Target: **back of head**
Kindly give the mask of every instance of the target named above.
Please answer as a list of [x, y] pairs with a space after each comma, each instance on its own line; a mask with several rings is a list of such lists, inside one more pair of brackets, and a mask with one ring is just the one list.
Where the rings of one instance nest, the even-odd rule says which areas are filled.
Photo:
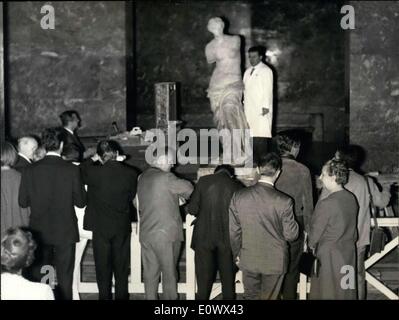
[[56, 127], [58, 128], [46, 128], [42, 133], [42, 144], [45, 149], [47, 152], [52, 151], [59, 151], [61, 147], [62, 139], [62, 133], [63, 135], [61, 128]]
[[337, 150], [338, 155], [336, 154], [340, 160], [344, 161], [348, 167], [349, 168], [356, 169], [359, 167], [361, 160], [361, 155], [362, 151], [359, 146], [353, 145], [348, 145], [340, 147]]
[[13, 145], [9, 142], [6, 141], [1, 144], [1, 166], [10, 166], [10, 167], [14, 166], [17, 160], [17, 153]]
[[348, 180], [349, 170], [345, 161], [341, 160], [332, 159], [332, 160], [327, 161], [323, 167], [328, 175], [329, 176], [335, 176], [335, 182], [339, 185], [344, 185], [346, 184]]
[[268, 177], [272, 177], [280, 170], [281, 170], [282, 165], [282, 161], [279, 155], [273, 152], [271, 152], [261, 158], [258, 164], [259, 170], [261, 175]]
[[110, 140], [103, 140], [98, 143], [97, 148], [97, 153], [100, 157], [103, 163], [105, 163], [108, 161], [112, 160], [116, 160], [117, 156], [118, 156], [119, 146], [116, 141]]
[[18, 273], [23, 269], [31, 265], [34, 259], [34, 252], [36, 248], [36, 244], [32, 237], [31, 233], [20, 228], [11, 228], [6, 231], [6, 233], [1, 242], [1, 264], [2, 272]]
[[300, 140], [298, 136], [291, 132], [285, 132], [277, 135], [276, 140], [278, 153], [282, 156], [291, 155], [295, 155], [293, 151], [296, 147], [298, 150], [301, 144]]
[[30, 157], [31, 158], [32, 157], [35, 150], [37, 149], [38, 145], [38, 141], [32, 136], [24, 136], [18, 139], [18, 151], [26, 156]]
[[160, 150], [157, 150], [157, 155], [156, 155], [154, 163], [152, 165], [164, 171], [169, 171], [173, 166], [175, 162], [176, 151], [173, 148], [166, 146], [164, 148], [160, 148]]
[[233, 177], [235, 175], [235, 171], [233, 167], [229, 165], [219, 165], [215, 168], [214, 173], [224, 172], [226, 173], [231, 177]]

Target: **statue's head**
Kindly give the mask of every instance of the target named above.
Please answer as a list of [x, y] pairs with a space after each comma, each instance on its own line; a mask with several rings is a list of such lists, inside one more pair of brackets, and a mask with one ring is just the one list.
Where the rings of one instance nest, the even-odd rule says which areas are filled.
[[225, 25], [223, 21], [220, 17], [214, 17], [210, 19], [207, 26], [208, 30], [209, 31], [214, 34], [219, 34], [223, 33], [223, 32]]

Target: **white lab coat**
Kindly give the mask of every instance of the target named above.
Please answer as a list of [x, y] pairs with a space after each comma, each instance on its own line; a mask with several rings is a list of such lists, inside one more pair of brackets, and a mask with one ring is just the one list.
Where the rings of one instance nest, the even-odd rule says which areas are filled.
[[[273, 115], [273, 74], [271, 69], [267, 65], [261, 62], [255, 66], [255, 69], [251, 76], [252, 66], [245, 71], [243, 80], [245, 88], [244, 91], [244, 110], [251, 132], [251, 136], [256, 137], [264, 137], [271, 138], [272, 123]], [[268, 108], [269, 110], [268, 114], [262, 116], [262, 108]]]

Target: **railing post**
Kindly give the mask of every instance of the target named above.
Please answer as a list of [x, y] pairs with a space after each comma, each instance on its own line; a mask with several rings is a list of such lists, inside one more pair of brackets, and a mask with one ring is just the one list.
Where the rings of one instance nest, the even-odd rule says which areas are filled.
[[186, 217], [186, 221], [185, 225], [186, 225], [185, 231], [186, 235], [185, 241], [186, 259], [186, 300], [195, 300], [196, 286], [195, 270], [194, 257], [194, 250], [192, 250], [190, 246], [193, 232], [193, 227], [191, 224], [195, 218], [193, 216], [188, 214]]

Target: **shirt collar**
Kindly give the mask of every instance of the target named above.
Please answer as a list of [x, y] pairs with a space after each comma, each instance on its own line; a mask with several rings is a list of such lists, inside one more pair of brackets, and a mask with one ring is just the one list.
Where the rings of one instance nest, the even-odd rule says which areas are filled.
[[55, 156], [60, 157], [62, 156], [58, 153], [53, 151], [50, 151], [46, 153], [46, 156]]
[[66, 130], [73, 135], [74, 135], [74, 132], [68, 128], [66, 127], [63, 128]]
[[254, 69], [255, 69], [261, 65], [262, 63], [262, 61], [261, 61], [256, 65], [251, 67]]
[[264, 180], [260, 179], [259, 178], [258, 182], [266, 184], [273, 186], [274, 186], [274, 183]]
[[23, 154], [22, 153], [18, 153], [19, 156], [25, 159], [30, 163], [32, 163], [32, 161], [27, 157]]

